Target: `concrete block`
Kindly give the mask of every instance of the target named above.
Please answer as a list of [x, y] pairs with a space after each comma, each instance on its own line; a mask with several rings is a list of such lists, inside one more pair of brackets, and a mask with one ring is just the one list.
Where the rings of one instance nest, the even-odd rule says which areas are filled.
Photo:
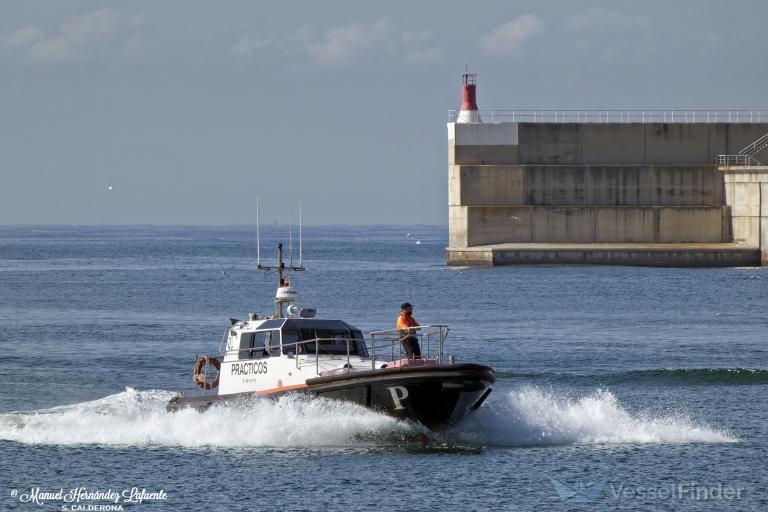
[[724, 186], [724, 204], [731, 205], [733, 211], [733, 206], [735, 198], [735, 192], [736, 184], [725, 179]]
[[727, 125], [720, 123], [708, 124], [708, 157], [709, 163], [715, 163], [719, 155], [727, 154]]
[[596, 124], [583, 124], [582, 129], [582, 163], [587, 164], [645, 164], [645, 125], [639, 123], [633, 124], [620, 124], [612, 123]]
[[595, 208], [596, 221], [595, 226], [595, 242], [602, 243], [651, 243], [657, 241], [658, 237], [659, 217], [659, 208], [627, 207], [623, 208]]
[[768, 218], [764, 217], [763, 218], [760, 224], [760, 245], [761, 261], [761, 265], [768, 266]]
[[682, 167], [666, 166], [654, 166], [652, 170], [653, 174], [654, 192], [656, 196], [654, 204], [662, 206], [692, 206], [723, 205], [723, 178], [716, 166], [699, 167], [693, 166]]
[[760, 216], [764, 217], [764, 221], [768, 220], [768, 176], [766, 176], [767, 179], [760, 183], [761, 191], [758, 199], [760, 203]]
[[501, 146], [518, 145], [518, 123], [449, 123], [449, 139], [451, 136], [451, 126], [456, 145], [467, 146], [480, 146], [484, 145]]
[[449, 206], [449, 246], [454, 247], [468, 247], [468, 218], [467, 207], [459, 206]]
[[500, 265], [512, 265], [592, 264], [655, 266], [678, 267], [710, 267], [747, 266], [760, 264], [760, 252], [755, 249], [735, 247], [731, 244], [630, 244], [626, 245], [578, 244], [507, 244], [499, 246], [489, 246], [481, 248], [459, 249], [447, 248], [446, 257], [449, 265], [475, 265], [479, 266]]
[[452, 166], [456, 172], [452, 172], [449, 188], [451, 200], [456, 202], [450, 204], [459, 204], [469, 206], [523, 206], [525, 203], [524, 168], [516, 166]]
[[523, 164], [578, 164], [582, 162], [581, 147], [581, 124], [575, 123], [519, 123], [519, 162]]
[[588, 185], [588, 204], [595, 206], [629, 206], [652, 205], [656, 204], [651, 193], [651, 166], [589, 166], [587, 179]]
[[448, 206], [459, 206], [462, 204], [461, 199], [461, 166], [453, 165], [448, 165]]
[[727, 241], [723, 235], [723, 216], [727, 211], [722, 207], [666, 207], [659, 209], [659, 226], [658, 241], [662, 243], [718, 243]]
[[733, 243], [733, 235], [732, 218], [731, 211], [730, 207], [726, 206], [723, 209], [723, 213], [721, 217], [721, 241], [728, 243]]
[[525, 166], [525, 196], [526, 204], [534, 206], [587, 206], [588, 193], [587, 188], [587, 167], [583, 166]]
[[584, 207], [533, 207], [532, 212], [532, 236], [531, 241], [535, 243], [550, 243], [555, 242], [578, 243], [589, 243], [594, 242], [594, 226], [593, 209]]
[[650, 164], [710, 164], [708, 143], [709, 139], [709, 129], [707, 124], [699, 123], [650, 123], [645, 125], [646, 149], [645, 161]]
[[732, 233], [732, 241], [742, 246], [758, 248], [760, 244], [759, 232], [761, 227], [759, 217], [731, 217]]
[[493, 266], [493, 249], [484, 250], [472, 249], [466, 249], [449, 247], [446, 251], [446, 259], [447, 265], [452, 266], [490, 267]]
[[530, 242], [532, 225], [531, 218], [531, 209], [527, 207], [468, 207], [468, 246], [473, 246], [502, 243], [523, 243]]
[[745, 183], [768, 182], [768, 166], [760, 166], [758, 167], [740, 167], [735, 169], [729, 168], [719, 170], [723, 175], [725, 183]]
[[729, 183], [729, 189], [732, 195], [729, 198], [728, 204], [730, 205], [732, 216], [740, 217], [749, 216], [756, 216], [760, 215], [760, 184], [747, 182]]
[[514, 145], [456, 145], [454, 149], [453, 164], [472, 165], [508, 165], [519, 163], [518, 152], [518, 146]]

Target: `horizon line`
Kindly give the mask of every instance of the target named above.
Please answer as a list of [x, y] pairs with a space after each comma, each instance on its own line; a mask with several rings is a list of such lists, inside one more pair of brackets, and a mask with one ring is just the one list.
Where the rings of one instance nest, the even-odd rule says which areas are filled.
[[[258, 224], [253, 223], [233, 224], [205, 224], [145, 223], [101, 223], [97, 224], [93, 223], [89, 224], [85, 223], [0, 223], [0, 228], [17, 227], [254, 227]], [[408, 224], [402, 223], [381, 223], [359, 224], [327, 223], [329, 224], [311, 224], [303, 223], [303, 226], [322, 227], [372, 227], [385, 226], [389, 227], [404, 226], [420, 226], [443, 227], [447, 228], [449, 224], [413, 223]], [[260, 227], [287, 227], [291, 225], [290, 223], [270, 223], [266, 224], [259, 224]], [[296, 226], [299, 224], [295, 223], [292, 225]]]

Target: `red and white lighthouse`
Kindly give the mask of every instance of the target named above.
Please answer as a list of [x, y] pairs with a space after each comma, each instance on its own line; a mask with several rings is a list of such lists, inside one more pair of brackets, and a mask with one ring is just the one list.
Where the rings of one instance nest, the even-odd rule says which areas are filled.
[[461, 123], [477, 123], [481, 122], [476, 101], [476, 86], [477, 74], [464, 73], [463, 76], [463, 94], [462, 105], [458, 116], [456, 122]]

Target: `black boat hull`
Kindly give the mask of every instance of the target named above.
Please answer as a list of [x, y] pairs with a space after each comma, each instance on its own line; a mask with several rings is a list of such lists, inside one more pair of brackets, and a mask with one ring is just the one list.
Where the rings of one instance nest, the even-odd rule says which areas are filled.
[[[472, 364], [417, 366], [366, 371], [319, 377], [306, 380], [306, 387], [278, 391], [260, 396], [275, 397], [290, 393], [299, 393], [355, 403], [390, 415], [399, 419], [417, 422], [434, 431], [438, 431], [459, 421], [479, 407], [490, 394], [494, 381], [493, 370], [485, 366]], [[253, 393], [204, 397], [176, 397], [167, 404], [169, 412], [190, 406], [203, 410], [214, 404], [253, 395]]]

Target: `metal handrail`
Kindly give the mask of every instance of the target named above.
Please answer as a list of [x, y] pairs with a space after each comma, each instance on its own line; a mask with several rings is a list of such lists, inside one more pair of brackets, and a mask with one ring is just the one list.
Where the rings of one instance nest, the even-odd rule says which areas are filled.
[[301, 343], [303, 344], [315, 342], [315, 355], [316, 371], [316, 375], [320, 375], [319, 366], [319, 353], [320, 341], [337, 341], [344, 340], [346, 343], [347, 355], [347, 359], [346, 368], [351, 368], [350, 357], [350, 338], [316, 338], [311, 340], [304, 340], [300, 342], [297, 342], [297, 349], [295, 355], [297, 368], [299, 368], [299, 359], [298, 344]]
[[718, 155], [717, 162], [719, 166], [728, 166], [732, 165], [741, 166], [758, 166], [763, 164], [749, 154], [736, 154], [734, 155]]
[[737, 153], [744, 155], [752, 155], [758, 152], [764, 148], [768, 146], [768, 132], [753, 142], [742, 149]]
[[[693, 109], [599, 109], [528, 109], [479, 110], [479, 114], [485, 123], [514, 122], [557, 123], [643, 123], [720, 123], [724, 122], [755, 123], [768, 122], [768, 108], [731, 110], [725, 109], [711, 109], [707, 110]], [[460, 110], [448, 110], [448, 122], [457, 122]]]
[[227, 345], [227, 340], [229, 336], [231, 330], [232, 329], [228, 328], [224, 331], [219, 347], [219, 351], [218, 349], [219, 354], [223, 356], [225, 353], [225, 348]]
[[[409, 333], [413, 333], [421, 338], [421, 342], [426, 345], [425, 355], [421, 359], [430, 359], [432, 355], [432, 340], [437, 337], [437, 351], [434, 358], [438, 364], [442, 364], [444, 359], [444, 351], [445, 341], [450, 330], [448, 325], [432, 325], [416, 326], [408, 328]], [[281, 355], [283, 355], [288, 347], [295, 347], [294, 356], [296, 360], [296, 369], [300, 368], [300, 359], [299, 346], [315, 342], [315, 358], [316, 374], [320, 375], [319, 365], [320, 359], [320, 342], [327, 341], [344, 341], [346, 345], [347, 368], [351, 368], [351, 342], [361, 342], [365, 343], [365, 339], [353, 338], [316, 338], [289, 343], [280, 343]], [[376, 348], [391, 348], [391, 360], [395, 360], [395, 346], [399, 349], [404, 329], [374, 331], [369, 333], [371, 340], [370, 353], [371, 367], [375, 370], [376, 360]], [[242, 349], [238, 347], [230, 349], [225, 348], [225, 343], [230, 329], [226, 329], [220, 347], [219, 354], [223, 357], [234, 354], [240, 357], [242, 353], [254, 352], [254, 348]]]
[[416, 326], [405, 329], [399, 329], [376, 331], [368, 333], [371, 339], [371, 363], [372, 369], [375, 369], [376, 359], [377, 339], [381, 340], [380, 348], [390, 348], [391, 352], [391, 360], [395, 359], [394, 354], [396, 345], [400, 354], [400, 344], [402, 339], [408, 334], [418, 334], [422, 339], [423, 342], [426, 337], [426, 357], [421, 357], [424, 359], [429, 359], [431, 355], [431, 340], [436, 336], [438, 341], [437, 353], [435, 358], [438, 364], [442, 364], [444, 357], [444, 345], [450, 329], [447, 325], [426, 325], [422, 326]]

